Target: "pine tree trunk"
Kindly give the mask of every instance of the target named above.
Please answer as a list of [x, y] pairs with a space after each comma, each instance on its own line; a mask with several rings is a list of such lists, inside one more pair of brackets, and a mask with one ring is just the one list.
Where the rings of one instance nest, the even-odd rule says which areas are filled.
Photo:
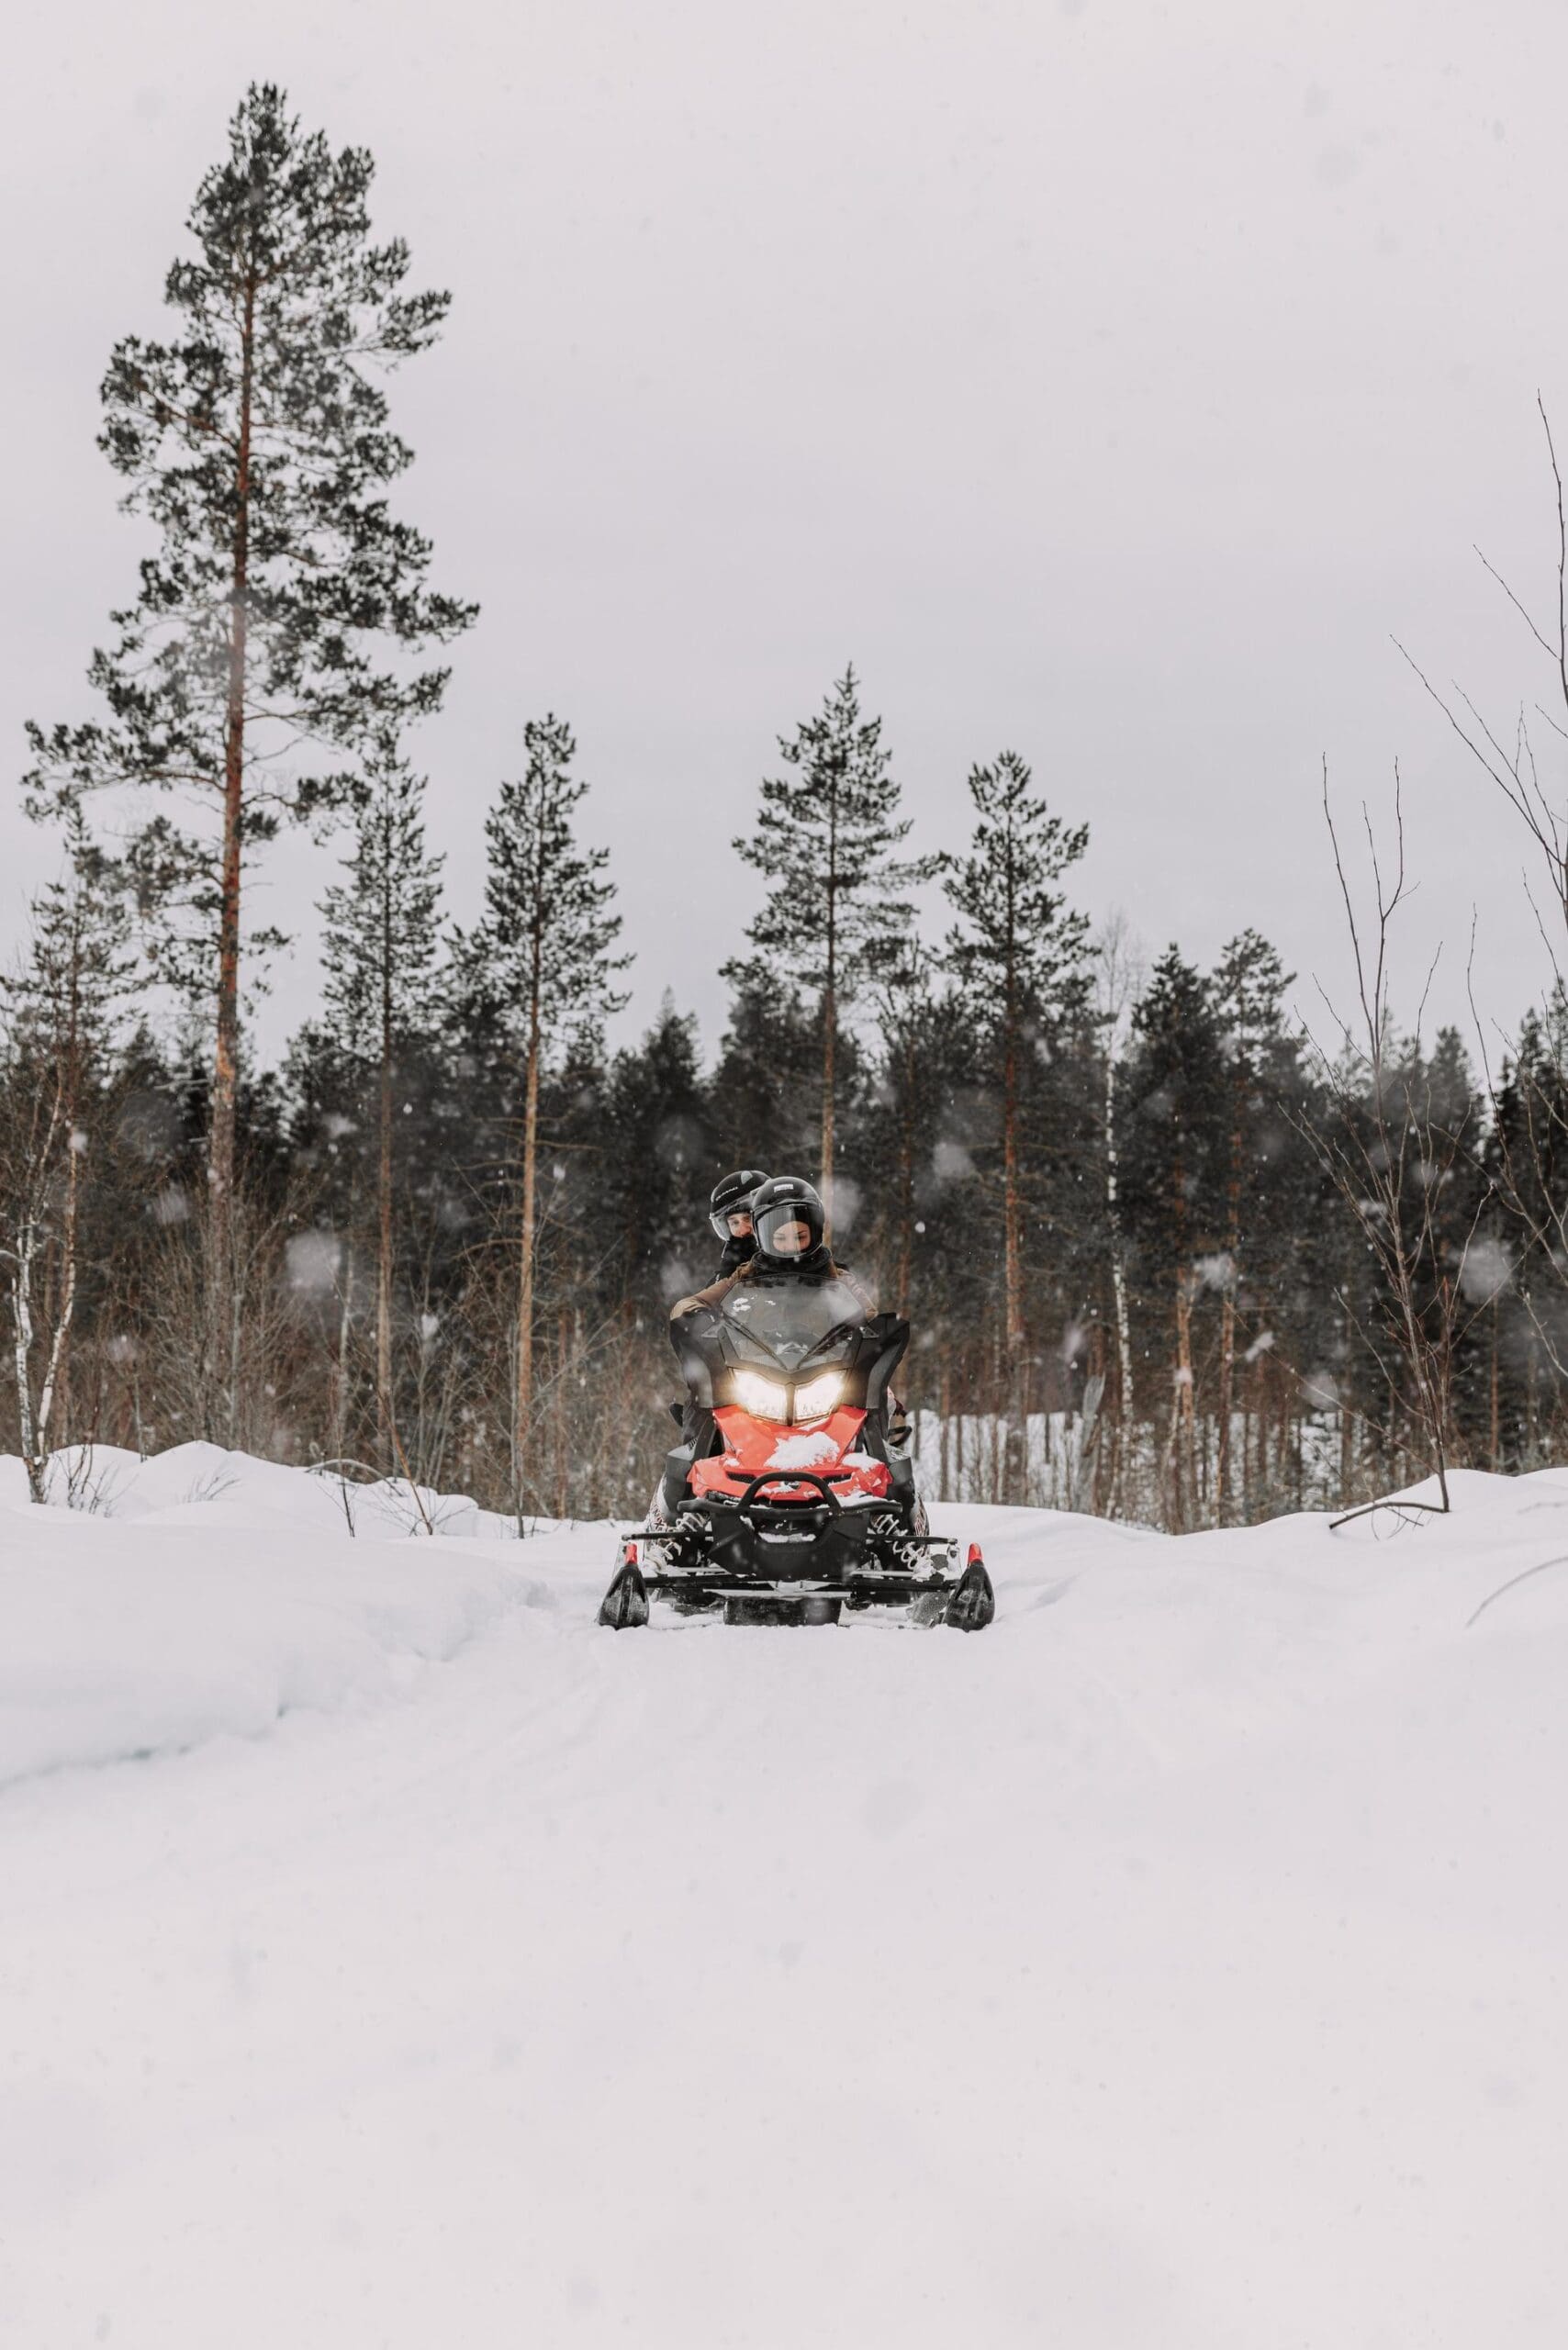
[[1119, 1155], [1115, 1125], [1116, 1044], [1114, 1031], [1107, 1041], [1104, 1113], [1105, 1149], [1105, 1201], [1110, 1249], [1118, 1371], [1117, 1439], [1108, 1499], [1109, 1514], [1115, 1515], [1122, 1496], [1126, 1449], [1131, 1440], [1134, 1405], [1128, 1298], [1119, 1199]]
[[834, 1154], [834, 1121], [836, 992], [830, 964], [830, 975], [823, 997], [823, 1049], [820, 1187], [823, 1203], [826, 1235], [831, 1238], [832, 1225]]
[[1018, 1173], [1017, 1024], [1010, 981], [1003, 1069], [1003, 1171], [1005, 1340], [1007, 1353], [1016, 1379], [1025, 1344], [1023, 1308], [1021, 1211]]
[[1187, 1210], [1184, 1162], [1179, 1136], [1171, 1165], [1170, 1197], [1175, 1264], [1174, 1314], [1174, 1359], [1170, 1423], [1167, 1445], [1167, 1475], [1173, 1480], [1173, 1530], [1185, 1530], [1188, 1507], [1194, 1493], [1193, 1427], [1193, 1389], [1191, 1339], [1191, 1294], [1188, 1279]]
[[1178, 1517], [1182, 1528], [1196, 1515], [1197, 1494], [1194, 1381], [1192, 1348], [1192, 1288], [1183, 1268], [1178, 1278], [1175, 1315], [1177, 1367], [1175, 1382], [1178, 1431]]
[[[1526, 1411], [1527, 1454], [1524, 1465], [1526, 1469], [1532, 1470], [1540, 1465], [1539, 1446], [1539, 1409], [1538, 1382], [1539, 1373], [1537, 1344], [1532, 1336], [1527, 1364]], [[1527, 1294], [1527, 1308], [1530, 1303]]]
[[1292, 1459], [1292, 1402], [1288, 1377], [1282, 1373], [1280, 1380], [1280, 1420], [1278, 1440], [1278, 1460], [1281, 1477], [1282, 1497], [1288, 1498]]
[[570, 1454], [568, 1416], [570, 1374], [573, 1358], [571, 1318], [568, 1304], [563, 1299], [557, 1314], [557, 1367], [555, 1413], [555, 1514], [558, 1519], [566, 1520], [570, 1513], [569, 1461]]
[[218, 953], [218, 983], [209, 1149], [209, 1326], [210, 1377], [219, 1384], [218, 1399], [224, 1435], [232, 1442], [235, 1419], [238, 1331], [233, 1227], [239, 1042], [239, 968], [244, 764], [245, 692], [248, 626], [249, 513], [256, 283], [253, 274], [246, 279], [241, 339], [241, 372], [228, 663]]
[[1356, 1460], [1355, 1416], [1350, 1404], [1349, 1386], [1353, 1333], [1347, 1281], [1343, 1315], [1344, 1372], [1341, 1382], [1339, 1407], [1340, 1431], [1340, 1507], [1346, 1510], [1353, 1505]]
[[1221, 1526], [1231, 1524], [1231, 1417], [1233, 1405], [1236, 1317], [1236, 1293], [1238, 1285], [1244, 1139], [1241, 1116], [1242, 1096], [1239, 1084], [1233, 1087], [1227, 1196], [1226, 1251], [1229, 1260], [1228, 1276], [1222, 1298], [1221, 1336], [1218, 1383], [1218, 1448], [1215, 1483], [1216, 1517]]
[[377, 1186], [377, 1237], [376, 1369], [378, 1442], [383, 1460], [391, 1473], [389, 1452], [394, 1426], [392, 1357], [393, 1218], [392, 1148], [393, 1112], [392, 927], [390, 860], [384, 842], [382, 866], [381, 1013], [379, 1097], [379, 1144]]
[[352, 1239], [346, 1251], [340, 1309], [340, 1326], [333, 1378], [332, 1416], [333, 1420], [333, 1457], [342, 1461], [347, 1455], [348, 1360], [352, 1324], [354, 1264]]
[[838, 976], [836, 904], [839, 879], [836, 856], [841, 776], [835, 767], [830, 775], [828, 869], [825, 878], [826, 895], [825, 979], [823, 1001], [823, 1034], [821, 1170], [820, 1188], [823, 1205], [825, 1236], [831, 1240], [833, 1222], [835, 1127], [835, 1066], [837, 989]]
[[392, 1069], [389, 1040], [384, 1039], [380, 1075], [378, 1171], [377, 1176], [378, 1239], [377, 1255], [376, 1350], [377, 1417], [379, 1448], [389, 1474], [393, 1472], [389, 1451], [394, 1424], [392, 1351], [393, 1224], [392, 1147], [393, 1112]]
[[529, 1477], [532, 1411], [535, 1274], [536, 1186], [541, 1042], [543, 911], [535, 911], [525, 1080], [521, 1252], [518, 1302], [517, 1376], [513, 1440], [514, 1509], [521, 1534]]
[[1009, 1411], [1014, 1430], [1007, 1450], [1013, 1457], [1007, 1498], [1022, 1501], [1026, 1497], [1028, 1449], [1025, 1339], [1023, 1303], [1021, 1208], [1019, 1181], [1017, 1034], [1018, 1021], [1014, 974], [1010, 954], [1007, 985], [1003, 1071], [1004, 1347], [1008, 1379]]
[[912, 1035], [906, 1035], [904, 1060], [904, 1081], [900, 1130], [899, 1177], [899, 1242], [895, 1292], [895, 1309], [901, 1316], [908, 1313], [913, 1241], [915, 1054]]
[[1025, 1339], [1023, 1304], [1022, 1244], [1018, 1139], [1018, 1057], [1020, 1010], [1018, 1000], [1015, 865], [1010, 846], [1006, 872], [1003, 993], [1003, 1130], [1004, 1350], [1008, 1384], [1008, 1407], [1014, 1428], [1008, 1446], [1010, 1472], [1006, 1499], [1026, 1499], [1028, 1447]]

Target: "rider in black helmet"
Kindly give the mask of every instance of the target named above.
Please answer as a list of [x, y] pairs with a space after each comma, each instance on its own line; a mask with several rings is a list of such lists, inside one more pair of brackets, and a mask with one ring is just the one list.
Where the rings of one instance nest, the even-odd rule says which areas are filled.
[[846, 1281], [868, 1314], [876, 1311], [872, 1301], [854, 1276], [836, 1264], [825, 1241], [825, 1215], [821, 1197], [809, 1182], [796, 1177], [776, 1177], [763, 1182], [750, 1196], [749, 1208], [755, 1248], [747, 1260], [701, 1291], [678, 1301], [671, 1310], [672, 1321], [700, 1306], [717, 1306], [738, 1281], [755, 1281], [767, 1285], [781, 1281], [841, 1279]]
[[736, 1271], [756, 1253], [751, 1210], [752, 1195], [768, 1181], [761, 1169], [745, 1167], [724, 1176], [713, 1189], [710, 1203], [710, 1224], [723, 1248], [717, 1277], [721, 1280]]
[[778, 1177], [761, 1186], [752, 1199], [752, 1211], [758, 1273], [776, 1278], [781, 1275], [806, 1277], [835, 1270], [824, 1239], [825, 1218], [822, 1199], [811, 1184], [799, 1177]]

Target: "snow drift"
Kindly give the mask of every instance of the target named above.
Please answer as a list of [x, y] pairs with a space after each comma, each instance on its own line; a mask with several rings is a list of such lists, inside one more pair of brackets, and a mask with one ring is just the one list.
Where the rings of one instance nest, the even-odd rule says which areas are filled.
[[454, 1543], [451, 1536], [500, 1527], [469, 1504], [412, 1494], [400, 1484], [360, 1488], [192, 1443], [144, 1462], [118, 1450], [55, 1462], [51, 1491], [80, 1506], [30, 1507], [20, 1462], [7, 1460], [0, 1490], [0, 1784], [39, 1771], [148, 1756], [223, 1735], [253, 1736], [293, 1709], [359, 1706], [407, 1687], [421, 1664], [449, 1660], [510, 1606], [549, 1596], [520, 1570], [521, 1554]]

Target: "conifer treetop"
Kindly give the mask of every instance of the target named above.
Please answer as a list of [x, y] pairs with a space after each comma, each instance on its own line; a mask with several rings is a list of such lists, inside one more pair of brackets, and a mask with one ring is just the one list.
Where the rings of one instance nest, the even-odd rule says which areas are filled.
[[976, 764], [967, 782], [977, 820], [969, 852], [949, 869], [946, 890], [961, 922], [948, 934], [945, 958], [966, 996], [993, 1013], [1011, 972], [1020, 1012], [1036, 1019], [1074, 1008], [1085, 991], [1083, 971], [1091, 952], [1088, 917], [1068, 910], [1065, 895], [1054, 886], [1084, 854], [1090, 834], [1087, 823], [1070, 827], [1050, 811], [1025, 760], [1008, 749], [989, 764]]
[[0, 977], [0, 1044], [10, 1053], [52, 1058], [68, 1049], [85, 1058], [106, 1058], [119, 1046], [119, 1007], [136, 986], [136, 966], [129, 949], [129, 916], [114, 866], [90, 838], [80, 810], [72, 810], [64, 822], [62, 869], [31, 900], [31, 934], [26, 960]]
[[368, 1062], [380, 1051], [384, 1003], [396, 1037], [403, 1039], [435, 1020], [439, 984], [441, 872], [445, 857], [427, 852], [423, 811], [426, 782], [400, 755], [386, 755], [373, 769], [368, 796], [357, 814], [353, 852], [342, 861], [346, 879], [330, 887], [322, 898], [324, 1000], [334, 1038], [350, 1055]]
[[771, 893], [748, 931], [755, 953], [723, 966], [723, 975], [738, 982], [782, 970], [805, 989], [820, 994], [831, 982], [841, 998], [852, 996], [895, 954], [915, 914], [913, 903], [902, 892], [928, 879], [941, 867], [939, 857], [900, 858], [896, 853], [911, 831], [911, 819], [898, 815], [901, 788], [891, 773], [891, 755], [881, 742], [882, 721], [861, 716], [858, 682], [852, 664], [830, 689], [821, 711], [778, 742], [789, 773], [762, 781], [757, 823], [733, 844], [740, 856], [771, 882]]
[[549, 713], [524, 725], [525, 768], [521, 777], [506, 780], [485, 826], [489, 850], [485, 915], [458, 949], [467, 990], [503, 1027], [527, 1021], [529, 1004], [536, 1002], [542, 1044], [548, 1053], [580, 1030], [594, 1031], [629, 1000], [612, 982], [633, 958], [611, 951], [622, 929], [622, 916], [611, 912], [616, 885], [605, 877], [610, 852], [579, 845], [573, 817], [590, 786], [571, 771], [577, 747], [569, 724]]
[[[430, 540], [392, 511], [386, 493], [412, 460], [389, 421], [386, 373], [434, 341], [450, 303], [445, 292], [406, 293], [407, 245], [372, 242], [367, 205], [374, 166], [365, 149], [331, 150], [320, 132], [306, 134], [274, 84], [249, 87], [229, 127], [227, 155], [202, 178], [186, 223], [196, 249], [169, 268], [163, 294], [178, 322], [167, 340], [130, 334], [115, 346], [103, 383], [101, 447], [126, 486], [122, 506], [157, 526], [157, 547], [142, 561], [135, 599], [112, 614], [115, 639], [94, 654], [88, 675], [107, 716], [84, 725], [28, 726], [32, 762], [24, 784], [29, 812], [40, 818], [100, 788], [145, 787], [175, 795], [196, 813], [194, 824], [158, 812], [130, 833], [127, 864], [144, 906], [181, 904], [206, 934], [216, 919], [220, 877], [215, 834], [232, 745], [242, 736], [243, 802], [237, 818], [247, 856], [290, 819], [328, 819], [364, 790], [363, 761], [409, 720], [439, 707], [448, 672], [409, 658], [466, 629], [477, 609], [429, 587]], [[193, 950], [185, 982], [200, 982], [199, 951]]]

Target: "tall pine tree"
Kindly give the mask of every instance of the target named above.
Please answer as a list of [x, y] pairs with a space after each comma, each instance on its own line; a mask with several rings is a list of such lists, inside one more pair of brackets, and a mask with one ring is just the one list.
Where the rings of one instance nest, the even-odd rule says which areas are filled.
[[1260, 1113], [1265, 1118], [1285, 1088], [1294, 1095], [1298, 1049], [1284, 1029], [1284, 995], [1294, 975], [1286, 973], [1275, 948], [1249, 928], [1228, 943], [1212, 979], [1212, 998], [1228, 1053], [1226, 1179], [1215, 1501], [1219, 1524], [1231, 1523], [1235, 1483], [1232, 1464], [1237, 1309], [1242, 1277], [1245, 1210], [1268, 1154], [1257, 1134]]
[[936, 871], [937, 859], [901, 859], [895, 853], [909, 834], [912, 820], [897, 816], [901, 789], [890, 773], [890, 754], [881, 744], [881, 720], [861, 716], [857, 681], [852, 665], [828, 693], [821, 711], [778, 743], [789, 775], [763, 780], [757, 827], [734, 844], [741, 856], [767, 878], [770, 894], [749, 932], [756, 957], [724, 966], [724, 974], [743, 990], [755, 988], [761, 971], [784, 974], [818, 1000], [822, 1036], [821, 1184], [831, 1217], [834, 1159], [835, 1064], [841, 1017], [913, 920], [913, 906], [899, 893]]
[[1132, 1114], [1126, 1199], [1138, 1229], [1149, 1286], [1161, 1304], [1168, 1292], [1172, 1320], [1171, 1402], [1165, 1450], [1166, 1524], [1181, 1531], [1195, 1523], [1199, 1483], [1193, 1319], [1200, 1281], [1196, 1261], [1223, 1226], [1221, 1171], [1227, 1116], [1224, 1048], [1211, 983], [1171, 946], [1158, 960], [1133, 1018], [1138, 1046], [1128, 1090]]
[[241, 1035], [241, 887], [247, 858], [287, 821], [327, 817], [355, 795], [357, 755], [441, 699], [447, 672], [387, 658], [458, 634], [475, 610], [428, 588], [429, 540], [392, 514], [386, 493], [412, 458], [390, 426], [382, 374], [433, 341], [449, 304], [445, 293], [404, 294], [408, 247], [370, 242], [371, 155], [303, 132], [278, 87], [252, 84], [230, 122], [228, 156], [202, 179], [187, 223], [196, 252], [172, 265], [164, 290], [179, 326], [168, 342], [130, 336], [116, 347], [104, 383], [101, 446], [128, 487], [124, 503], [159, 531], [134, 602], [114, 615], [116, 641], [94, 655], [88, 677], [108, 706], [106, 721], [31, 732], [30, 805], [39, 811], [101, 788], [131, 787], [180, 797], [196, 820], [146, 816], [130, 847], [131, 867], [169, 914], [164, 968], [174, 979], [209, 990], [216, 1011], [210, 1117], [210, 1376], [228, 1386], [237, 1342], [232, 1234]]
[[513, 1502], [521, 1521], [536, 1484], [530, 1458], [532, 1433], [541, 1081], [547, 1060], [586, 1029], [590, 1031], [625, 1002], [612, 982], [631, 958], [612, 953], [622, 919], [610, 912], [615, 885], [603, 878], [609, 852], [581, 847], [575, 834], [575, 812], [589, 786], [571, 772], [577, 744], [567, 723], [549, 714], [524, 726], [526, 763], [522, 778], [503, 782], [498, 805], [487, 821], [488, 856], [485, 916], [474, 933], [459, 943], [459, 963], [472, 1024], [503, 1031], [513, 1042], [521, 1079], [521, 1219], [518, 1264], [516, 1375], [513, 1419]]
[[1087, 849], [1088, 825], [1070, 828], [1050, 812], [1026, 763], [1014, 752], [1003, 751], [992, 765], [975, 765], [968, 780], [976, 822], [969, 853], [952, 870], [946, 885], [960, 921], [947, 940], [947, 958], [987, 1046], [1001, 1099], [1003, 1222], [1003, 1341], [1012, 1379], [1021, 1386], [1027, 1360], [1023, 1267], [1023, 1181], [1020, 1148], [1022, 1100], [1030, 1061], [1069, 1014], [1082, 1007], [1090, 947], [1088, 918], [1071, 910], [1057, 885]]
[[383, 1443], [396, 1436], [393, 1359], [395, 1092], [399, 1066], [418, 1040], [431, 1032], [436, 1016], [441, 857], [427, 854], [423, 818], [424, 781], [399, 757], [387, 757], [375, 770], [369, 798], [358, 814], [354, 852], [345, 862], [347, 881], [330, 890], [323, 901], [326, 1005], [339, 1047], [362, 1071], [374, 1071], [376, 1099], [376, 1422]]

